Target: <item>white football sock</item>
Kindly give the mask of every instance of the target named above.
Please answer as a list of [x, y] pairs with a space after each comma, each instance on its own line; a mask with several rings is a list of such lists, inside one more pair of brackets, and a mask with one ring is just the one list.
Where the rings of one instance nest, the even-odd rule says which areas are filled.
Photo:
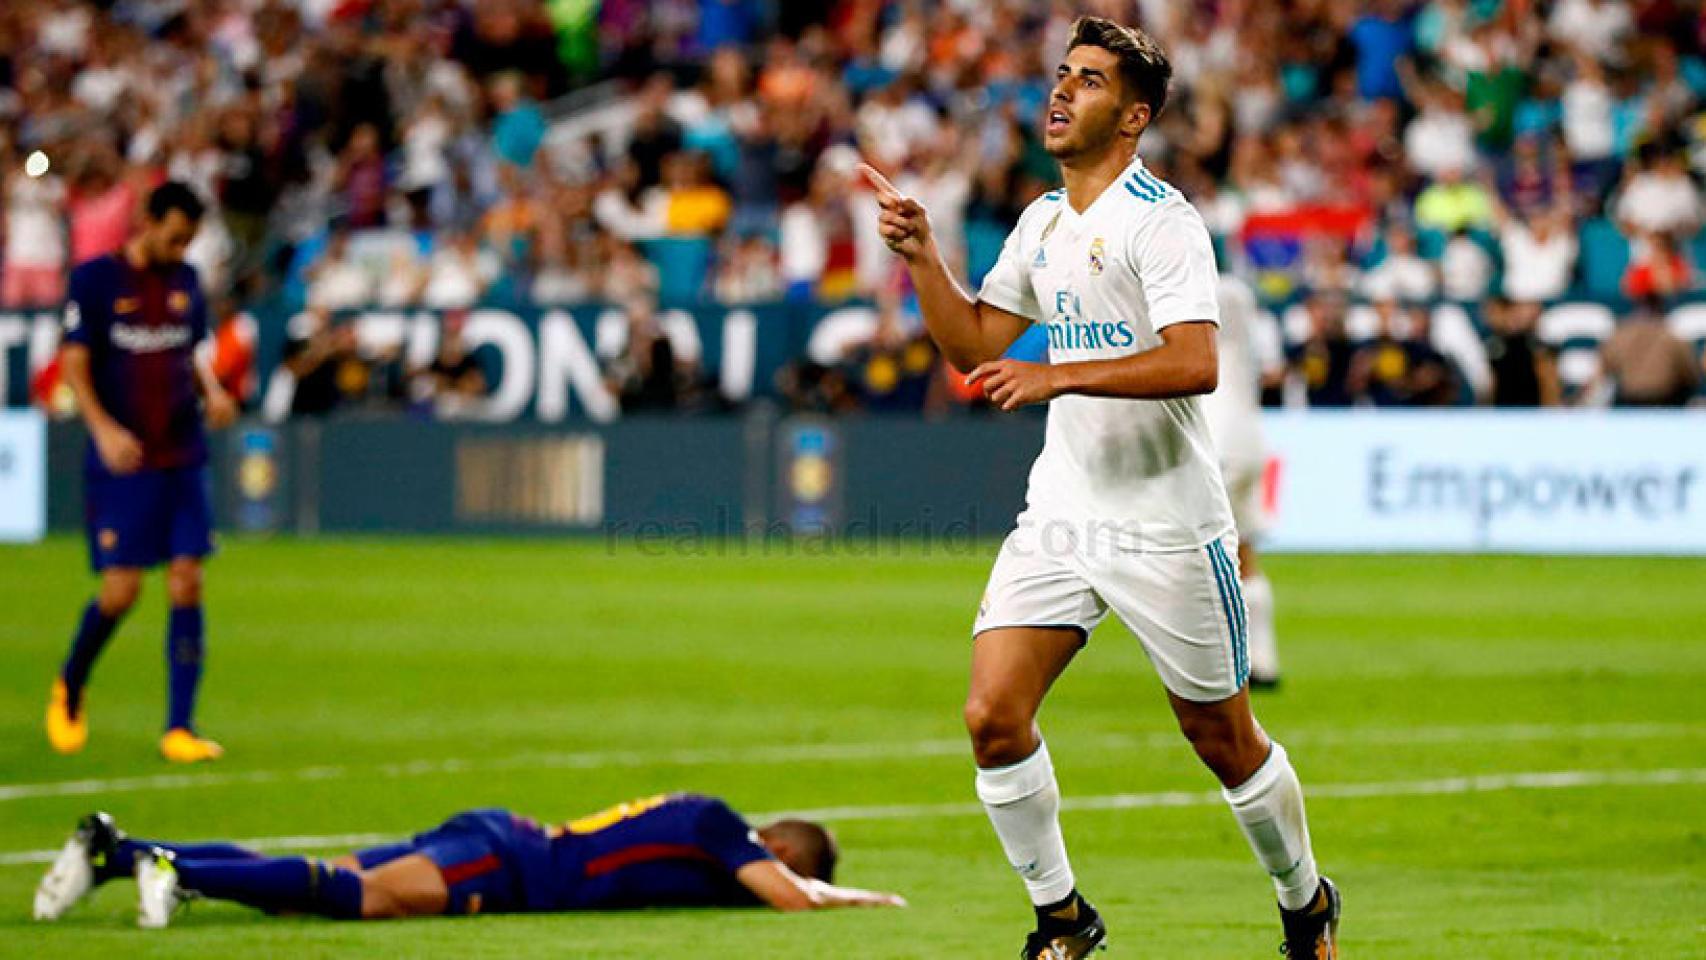
[[1063, 900], [1076, 886], [1058, 819], [1060, 794], [1046, 745], [1042, 745], [1026, 760], [1006, 767], [978, 770], [975, 787], [1011, 864], [1025, 882], [1034, 905], [1043, 906]]
[[1242, 589], [1248, 613], [1248, 643], [1249, 667], [1252, 675], [1268, 679], [1277, 678], [1279, 671], [1279, 661], [1274, 623], [1274, 603], [1271, 583], [1263, 573], [1242, 579]]
[[1256, 857], [1273, 878], [1281, 906], [1289, 910], [1298, 910], [1310, 905], [1317, 892], [1319, 877], [1310, 844], [1301, 786], [1283, 747], [1276, 742], [1264, 764], [1243, 784], [1222, 791], [1249, 842]]

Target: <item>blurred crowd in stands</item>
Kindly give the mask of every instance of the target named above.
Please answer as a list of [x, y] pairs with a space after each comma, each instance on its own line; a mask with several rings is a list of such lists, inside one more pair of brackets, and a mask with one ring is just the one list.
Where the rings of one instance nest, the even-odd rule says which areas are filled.
[[[924, 341], [904, 277], [871, 228], [875, 204], [852, 170], [864, 156], [926, 204], [949, 261], [975, 284], [1021, 210], [1057, 179], [1035, 129], [1073, 17], [1091, 12], [1142, 25], [1161, 40], [1176, 66], [1173, 100], [1142, 141], [1145, 161], [1200, 206], [1228, 271], [1246, 280], [1280, 319], [1266, 351], [1265, 392], [1272, 403], [1536, 405], [1608, 397], [1630, 404], [1679, 403], [1698, 395], [1705, 325], [1670, 322], [1706, 276], [1701, 177], [1706, 171], [1706, 11], [1681, 0], [825, 0], [8, 0], [0, 6], [0, 307], [54, 307], [70, 265], [119, 246], [149, 185], [169, 177], [192, 183], [212, 210], [190, 253], [227, 324], [243, 324], [246, 303], [286, 303], [295, 315], [286, 352], [300, 413], [327, 412], [351, 394], [452, 409], [487, 389], [479, 361], [460, 341], [458, 313], [478, 304], [605, 302], [628, 311], [630, 336], [606, 354], [608, 380], [630, 410], [707, 405], [704, 373], [676, 359], [655, 318], [658, 303], [877, 303], [871, 331], [833, 362], [797, 362], [776, 386], [791, 405], [809, 409], [933, 409], [973, 402]], [[340, 315], [363, 306], [447, 311], [442, 347], [431, 366], [403, 369], [395, 357], [364, 355]], [[1607, 304], [1616, 316], [1566, 365], [1541, 308], [1568, 299]], [[1436, 329], [1438, 303], [1462, 305], [1460, 330]]]

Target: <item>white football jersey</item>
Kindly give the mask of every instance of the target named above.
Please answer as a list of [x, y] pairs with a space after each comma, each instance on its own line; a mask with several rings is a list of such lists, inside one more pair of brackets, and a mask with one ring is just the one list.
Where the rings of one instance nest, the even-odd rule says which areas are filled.
[[[980, 290], [980, 300], [1047, 326], [1051, 363], [1123, 358], [1161, 345], [1158, 330], [1177, 322], [1219, 321], [1216, 268], [1210, 237], [1198, 213], [1175, 189], [1156, 178], [1136, 159], [1083, 213], [1074, 212], [1061, 189], [1044, 195], [1025, 210]], [[1027, 513], [1032, 519], [1063, 522], [1069, 529], [1126, 550], [1165, 551], [1196, 549], [1231, 531], [1232, 521], [1210, 432], [1197, 399], [1135, 400], [1065, 395], [1050, 402], [1045, 444], [1030, 473]]]
[[1260, 378], [1261, 364], [1256, 340], [1257, 302], [1249, 286], [1235, 277], [1223, 276], [1219, 281], [1220, 329], [1218, 344], [1220, 367], [1217, 391], [1203, 397], [1203, 406], [1223, 464], [1261, 463], [1265, 456], [1261, 427]]

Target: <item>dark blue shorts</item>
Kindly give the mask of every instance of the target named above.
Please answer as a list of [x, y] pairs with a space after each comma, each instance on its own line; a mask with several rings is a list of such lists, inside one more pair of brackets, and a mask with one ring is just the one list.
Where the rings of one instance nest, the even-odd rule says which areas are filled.
[[213, 552], [209, 471], [203, 466], [141, 471], [123, 476], [111, 474], [92, 455], [85, 471], [86, 527], [92, 568], [98, 572], [111, 567], [149, 568], [179, 557], [203, 558]]
[[458, 815], [437, 828], [417, 835], [410, 840], [357, 852], [356, 858], [363, 870], [369, 870], [407, 855], [424, 855], [437, 866], [449, 891], [446, 914], [508, 913], [522, 909], [521, 880], [509, 853], [493, 831], [507, 830], [509, 814], [499, 811], [481, 812]]

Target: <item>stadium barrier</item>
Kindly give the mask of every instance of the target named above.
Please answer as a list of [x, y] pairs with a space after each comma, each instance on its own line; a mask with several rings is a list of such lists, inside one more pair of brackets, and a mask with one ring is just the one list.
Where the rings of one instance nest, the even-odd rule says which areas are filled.
[[[605, 423], [618, 417], [618, 407], [601, 376], [601, 365], [625, 350], [628, 331], [623, 311], [607, 305], [591, 304], [570, 307], [490, 306], [469, 311], [463, 335], [486, 371], [491, 394], [464, 415], [481, 422], [591, 420]], [[840, 305], [775, 303], [735, 307], [702, 304], [662, 309], [657, 318], [679, 361], [696, 364], [724, 402], [735, 405], [775, 394], [776, 374], [789, 362], [804, 358], [829, 366], [841, 360], [849, 346], [869, 340], [877, 326], [877, 312], [868, 304], [853, 302]], [[1539, 335], [1558, 351], [1560, 376], [1572, 392], [1592, 381], [1599, 371], [1598, 344], [1614, 330], [1620, 303], [1570, 300], [1549, 306], [1541, 318]], [[59, 344], [58, 310], [0, 314], [0, 396], [8, 407], [28, 405], [31, 378], [54, 360]], [[340, 315], [355, 328], [359, 349], [370, 358], [396, 356], [408, 367], [425, 366], [439, 349], [443, 312], [373, 309]], [[287, 337], [302, 315], [273, 300], [250, 308], [258, 334], [256, 353], [262, 415], [277, 421], [288, 415], [294, 383], [279, 367]], [[1461, 370], [1472, 393], [1485, 394], [1491, 381], [1483, 340], [1486, 330], [1476, 305], [1441, 301], [1432, 307], [1434, 345]], [[1255, 332], [1258, 350], [1265, 364], [1281, 363], [1285, 350], [1305, 338], [1310, 323], [1300, 302], [1292, 302], [1261, 311]], [[1706, 353], [1706, 301], [1694, 295], [1672, 307], [1666, 319], [1678, 336]], [[1372, 307], [1355, 303], [1346, 317], [1349, 336], [1358, 341], [1374, 335], [1380, 325]]]
[[[1022, 505], [1026, 475], [1042, 440], [1042, 418], [1034, 413], [928, 421], [913, 417], [781, 418], [759, 411], [740, 417], [648, 417], [574, 427], [425, 423], [400, 418], [249, 423], [216, 437], [213, 454], [215, 506], [222, 529], [255, 533], [498, 533], [589, 535], [628, 540], [658, 552], [712, 550], [769, 538], [790, 544], [902, 537], [987, 553], [987, 540], [1005, 534]], [[1314, 412], [1280, 413], [1267, 418], [1269, 550], [1304, 552], [1487, 552], [1706, 555], [1706, 418], [1687, 412]], [[80, 523], [83, 434], [71, 423], [48, 430], [49, 521], [55, 529], [76, 529]]]
[[1697, 412], [1567, 411], [1365, 411], [1281, 413], [1264, 420], [1271, 453], [1268, 496], [1275, 515], [1266, 546], [1275, 551], [1332, 552], [1406, 551], [1463, 553], [1706, 554], [1706, 417]]
[[12, 411], [0, 409], [0, 542], [34, 541], [42, 536], [46, 527], [47, 467], [44, 418], [35, 410]]

